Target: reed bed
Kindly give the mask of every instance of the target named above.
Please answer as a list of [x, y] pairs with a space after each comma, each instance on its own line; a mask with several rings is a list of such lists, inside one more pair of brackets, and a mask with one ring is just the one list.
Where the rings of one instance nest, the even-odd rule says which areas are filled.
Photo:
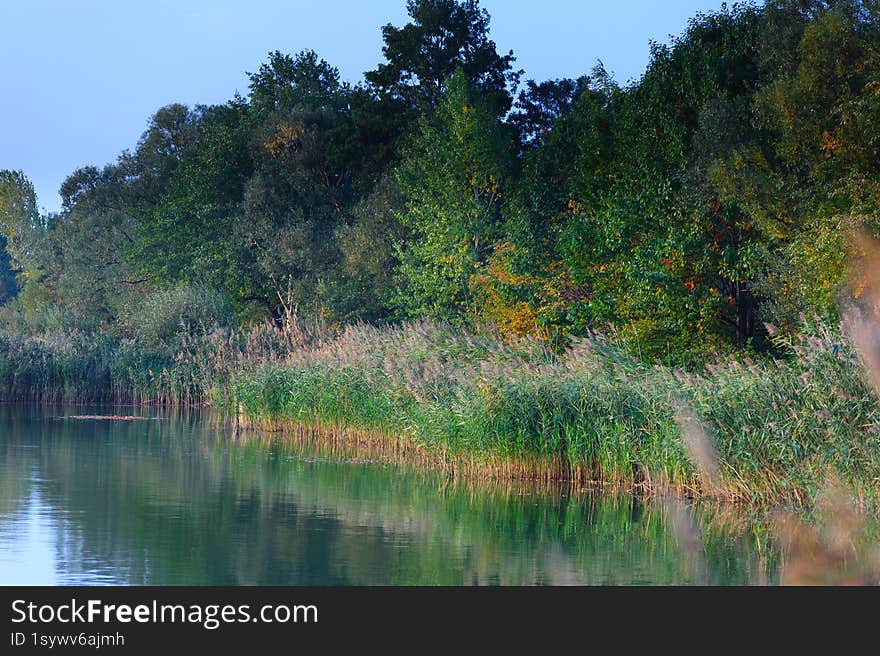
[[169, 406], [196, 405], [223, 401], [234, 372], [277, 360], [312, 337], [301, 328], [279, 331], [268, 325], [261, 325], [246, 331], [218, 328], [199, 336], [185, 337], [173, 345], [144, 345], [133, 339], [126, 339], [103, 332], [91, 333], [76, 331], [34, 335], [20, 333], [0, 325], [0, 402], [149, 404]]
[[[813, 320], [794, 338], [776, 340], [783, 357], [718, 363], [698, 372], [647, 365], [600, 336], [574, 340], [564, 352], [553, 352], [537, 341], [506, 342], [489, 335], [476, 335], [445, 325], [422, 321], [394, 326], [352, 325], [333, 331], [292, 322], [282, 330], [268, 324], [248, 330], [217, 329], [162, 349], [102, 334], [72, 334], [32, 337], [0, 331], [0, 397], [1, 401], [147, 403], [169, 405], [215, 404], [244, 424], [290, 433], [306, 431], [312, 440], [341, 441], [368, 455], [382, 451], [393, 461], [425, 464], [456, 476], [503, 480], [558, 481], [652, 493], [669, 493], [802, 508], [813, 506], [831, 477], [840, 482], [858, 507], [876, 514], [880, 508], [880, 409], [858, 352], [842, 331]], [[686, 408], [711, 457], [713, 472], [708, 472], [681, 417]]]
[[[880, 410], [856, 352], [842, 333], [819, 322], [807, 322], [798, 338], [777, 342], [787, 357], [709, 365], [700, 374], [644, 364], [600, 337], [575, 341], [565, 353], [552, 353], [536, 342], [503, 343], [486, 336], [474, 336], [444, 325], [421, 322], [394, 327], [349, 326], [332, 338], [316, 339], [290, 351], [283, 359], [239, 370], [230, 380], [230, 408], [243, 419], [266, 426], [342, 426], [381, 433], [394, 440], [407, 439], [422, 453], [432, 454], [457, 475], [568, 480], [652, 493], [675, 492], [694, 497], [717, 497], [764, 505], [810, 507], [820, 497], [829, 476], [841, 480], [858, 507], [877, 513], [880, 506]], [[717, 480], [710, 481], [686, 440], [681, 423], [681, 407], [690, 408], [717, 459]]]
[[402, 433], [392, 434], [382, 430], [364, 430], [342, 425], [332, 425], [324, 423], [307, 424], [300, 422], [251, 422], [245, 418], [236, 424], [236, 439], [284, 444], [300, 452], [310, 453], [336, 461], [401, 465], [437, 472], [457, 481], [476, 481], [519, 485], [531, 490], [556, 490], [565, 487], [587, 488], [594, 486], [594, 472], [572, 467], [564, 458], [557, 456], [546, 458], [504, 458], [426, 448]]

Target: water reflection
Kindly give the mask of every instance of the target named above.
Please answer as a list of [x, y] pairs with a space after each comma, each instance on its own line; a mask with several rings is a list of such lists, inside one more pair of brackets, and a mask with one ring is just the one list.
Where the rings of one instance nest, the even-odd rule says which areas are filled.
[[453, 484], [443, 478], [386, 465], [352, 462], [252, 440], [236, 441], [209, 415], [186, 413], [126, 422], [64, 419], [83, 410], [38, 410], [0, 407], [0, 584], [100, 584], [104, 583], [221, 585], [428, 584], [733, 584], [775, 582], [776, 555], [757, 548], [752, 526], [736, 514], [723, 514], [668, 501], [651, 501]]

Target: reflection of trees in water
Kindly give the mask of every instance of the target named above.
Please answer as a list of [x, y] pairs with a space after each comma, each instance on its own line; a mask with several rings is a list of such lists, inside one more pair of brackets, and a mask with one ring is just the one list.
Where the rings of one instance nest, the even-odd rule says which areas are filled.
[[[133, 583], [188, 584], [289, 584], [630, 583], [743, 583], [764, 581], [772, 564], [759, 556], [749, 538], [749, 525], [677, 504], [620, 497], [591, 498], [585, 495], [467, 486], [400, 468], [342, 463], [316, 457], [295, 457], [289, 449], [253, 441], [233, 442], [194, 413], [141, 422], [46, 420], [28, 424], [12, 409], [1, 410], [0, 461], [6, 473], [40, 468], [43, 481], [32, 483], [18, 475], [0, 479], [4, 507], [22, 503], [31, 485], [40, 485], [42, 498], [65, 511], [64, 530], [58, 531], [59, 568], [77, 579], [81, 562], [87, 570], [101, 564]], [[40, 449], [14, 448], [24, 442], [39, 443]]]

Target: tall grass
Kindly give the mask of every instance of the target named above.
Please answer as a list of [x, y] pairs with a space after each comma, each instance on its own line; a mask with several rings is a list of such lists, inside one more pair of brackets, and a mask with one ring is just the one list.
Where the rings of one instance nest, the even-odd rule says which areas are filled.
[[[880, 410], [853, 348], [839, 332], [819, 323], [807, 324], [798, 339], [777, 344], [789, 354], [785, 359], [750, 360], [710, 366], [700, 374], [646, 365], [599, 338], [577, 341], [563, 354], [553, 354], [534, 342], [507, 343], [424, 322], [395, 327], [349, 326], [335, 337], [315, 340], [290, 351], [282, 360], [240, 369], [231, 378], [230, 392], [235, 411], [249, 421], [272, 429], [293, 425], [339, 425], [403, 435], [426, 452], [440, 454], [449, 462], [484, 475], [573, 478], [650, 491], [674, 490], [693, 495], [719, 496], [765, 504], [812, 505], [831, 475], [843, 482], [859, 505], [876, 511], [880, 497]], [[717, 459], [717, 481], [708, 481], [681, 431], [681, 407], [692, 407], [696, 421], [707, 427]]]
[[[776, 340], [785, 358], [723, 362], [696, 373], [645, 364], [599, 336], [575, 341], [560, 354], [535, 341], [506, 342], [427, 321], [388, 327], [351, 325], [334, 332], [291, 322], [283, 331], [267, 325], [244, 331], [220, 328], [182, 337], [169, 348], [101, 334], [72, 333], [31, 337], [0, 331], [0, 400], [179, 404], [214, 403], [246, 422], [268, 428], [343, 428], [395, 437], [388, 442], [393, 452], [459, 473], [500, 478], [561, 479], [651, 492], [674, 491], [696, 496], [716, 496], [758, 503], [809, 507], [815, 503], [829, 477], [839, 480], [859, 506], [877, 512], [880, 503], [880, 409], [856, 350], [840, 330], [809, 321], [796, 339]], [[682, 407], [706, 435], [715, 473], [708, 474], [682, 420]], [[400, 438], [413, 448], [400, 448]]]
[[278, 359], [308, 337], [305, 333], [290, 331], [279, 332], [266, 325], [245, 332], [219, 327], [199, 335], [182, 334], [171, 346], [122, 338], [102, 332], [58, 331], [34, 336], [0, 327], [0, 401], [97, 403], [101, 402], [188, 405], [212, 402], [224, 398], [234, 371]]

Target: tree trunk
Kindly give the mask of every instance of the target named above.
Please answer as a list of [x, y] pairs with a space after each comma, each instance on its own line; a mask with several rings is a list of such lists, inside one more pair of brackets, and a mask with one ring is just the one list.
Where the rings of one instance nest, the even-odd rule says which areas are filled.
[[743, 349], [747, 346], [748, 340], [755, 335], [756, 311], [756, 302], [754, 296], [745, 281], [737, 281], [735, 285], [736, 292], [735, 296], [736, 308], [736, 342], [737, 348]]

